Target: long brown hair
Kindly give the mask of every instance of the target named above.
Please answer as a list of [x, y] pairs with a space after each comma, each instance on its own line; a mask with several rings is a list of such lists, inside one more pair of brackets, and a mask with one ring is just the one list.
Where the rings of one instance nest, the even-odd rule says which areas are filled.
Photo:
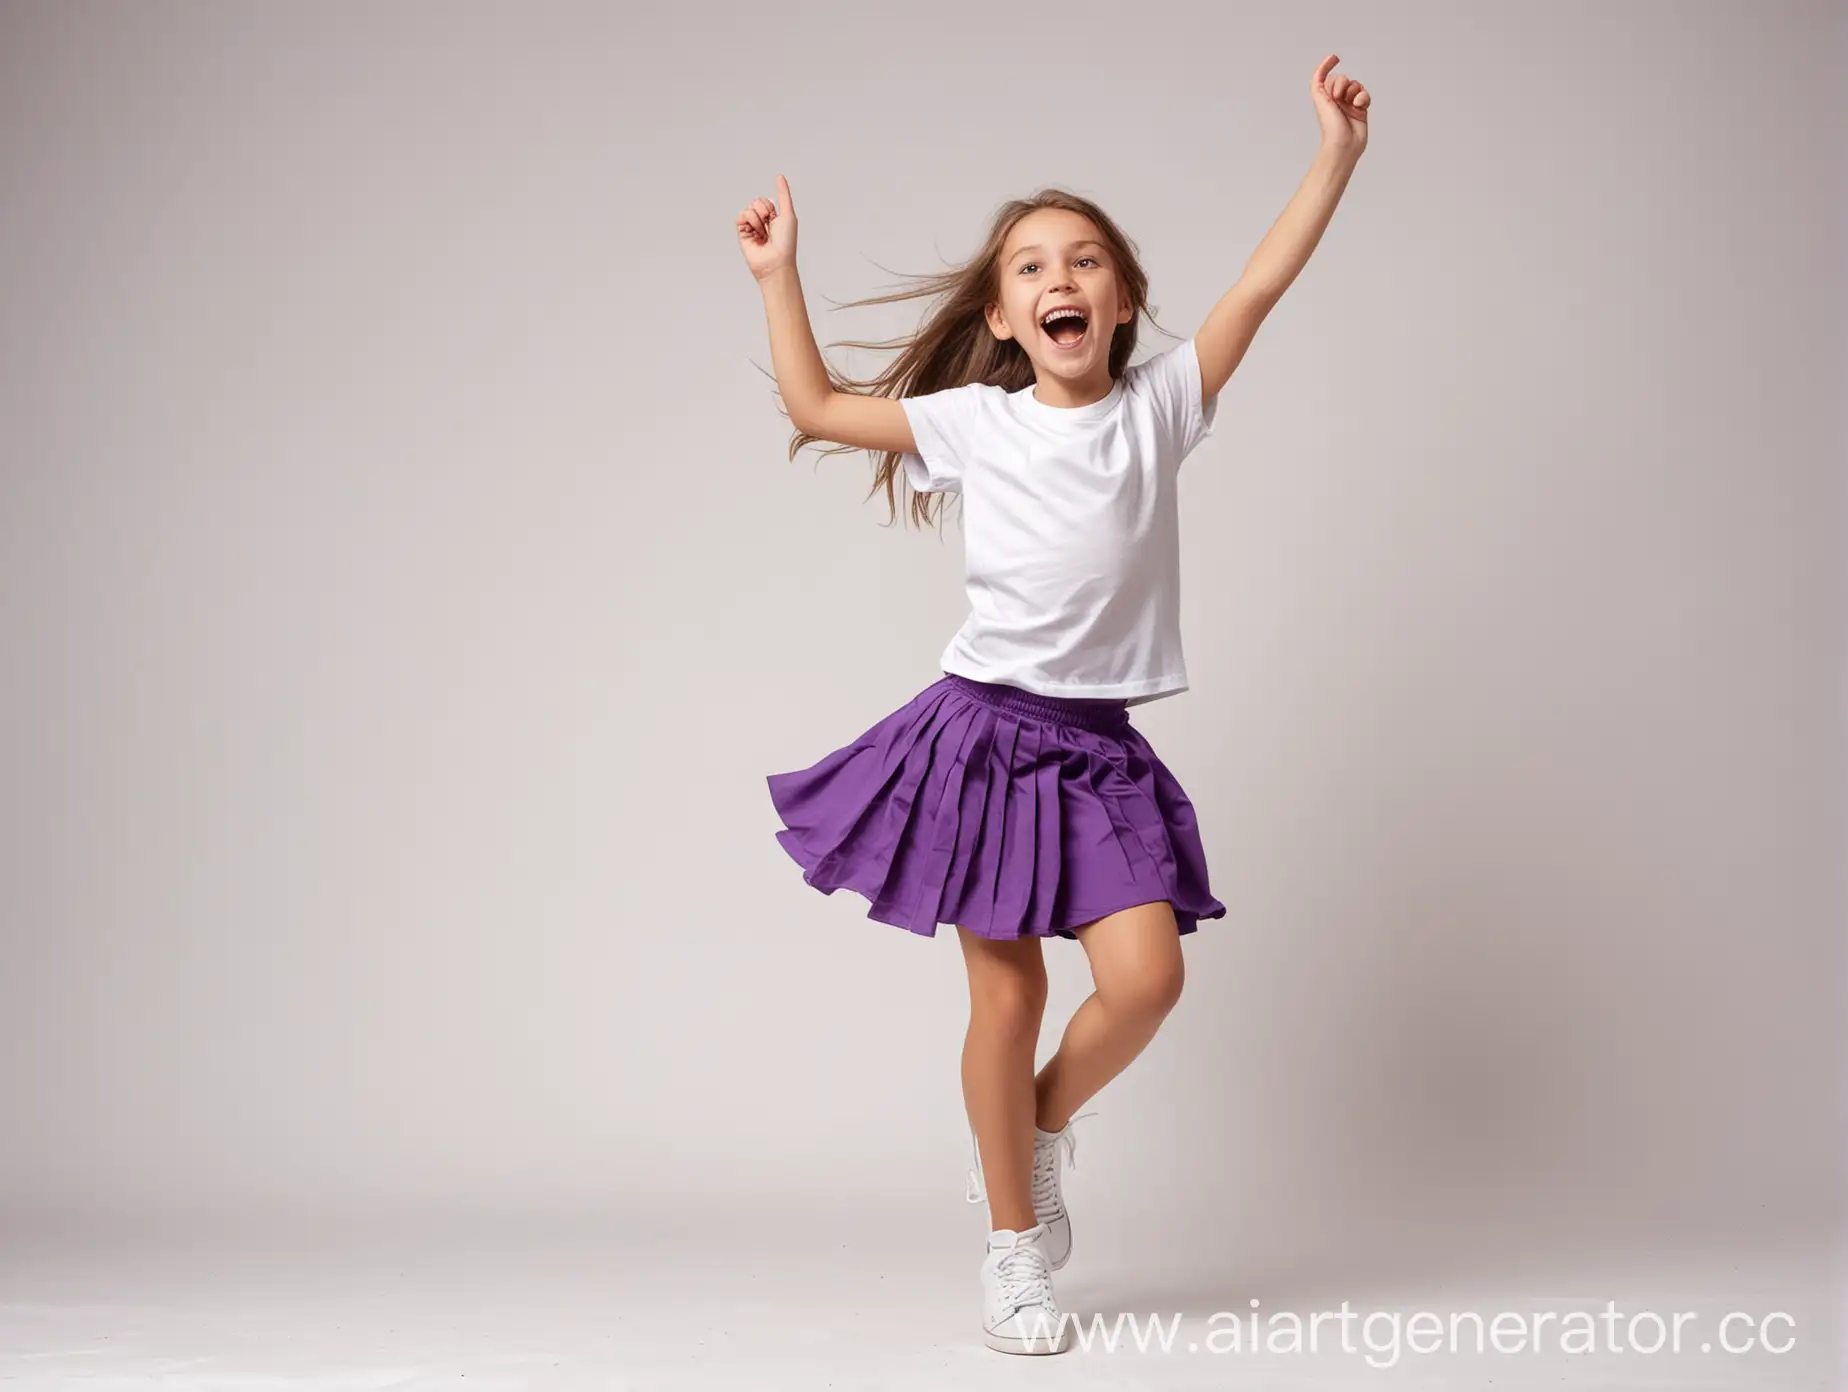
[[[996, 385], [1013, 392], [1034, 384], [1036, 371], [1018, 341], [996, 339], [985, 320], [985, 306], [999, 297], [999, 261], [1010, 231], [1022, 218], [1039, 209], [1058, 208], [1089, 218], [1110, 250], [1121, 294], [1137, 312], [1114, 329], [1109, 356], [1110, 376], [1120, 377], [1135, 349], [1139, 316], [1154, 316], [1148, 305], [1148, 282], [1136, 245], [1093, 201], [1057, 188], [1045, 188], [1025, 198], [1011, 200], [998, 207], [983, 245], [968, 261], [940, 272], [901, 277], [913, 286], [890, 294], [846, 302], [836, 307], [849, 308], [928, 297], [938, 300], [913, 334], [884, 341], [841, 340], [831, 346], [899, 351], [886, 368], [869, 379], [850, 378], [823, 361], [835, 389], [896, 398], [925, 394], [973, 383]], [[896, 484], [902, 472], [900, 455], [881, 451], [868, 497], [884, 488], [890, 510], [888, 524], [897, 517]], [[908, 513], [922, 527], [930, 524], [933, 511], [940, 522], [946, 495], [913, 492]], [[821, 438], [796, 430], [790, 444], [789, 457]], [[855, 446], [837, 444], [821, 452], [825, 455], [851, 451]]]

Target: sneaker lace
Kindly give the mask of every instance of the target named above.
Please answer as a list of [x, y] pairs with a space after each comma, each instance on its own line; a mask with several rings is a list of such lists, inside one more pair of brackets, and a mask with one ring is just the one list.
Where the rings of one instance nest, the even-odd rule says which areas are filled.
[[1017, 1245], [997, 1261], [996, 1271], [998, 1292], [1003, 1306], [1014, 1311], [1037, 1306], [1043, 1307], [1050, 1313], [1055, 1310], [1049, 1262], [1037, 1244], [1029, 1242]]
[[[1074, 1129], [1078, 1121], [1098, 1113], [1086, 1112], [1072, 1118], [1050, 1145], [1035, 1144], [1031, 1182], [1032, 1200], [1037, 1210], [1049, 1204], [1056, 1179], [1055, 1157], [1060, 1147], [1065, 1147], [1065, 1164], [1075, 1169], [1076, 1137]], [[965, 1197], [968, 1203], [980, 1203], [986, 1199], [985, 1180], [981, 1167], [979, 1148], [972, 1135], [974, 1166], [968, 1173]]]

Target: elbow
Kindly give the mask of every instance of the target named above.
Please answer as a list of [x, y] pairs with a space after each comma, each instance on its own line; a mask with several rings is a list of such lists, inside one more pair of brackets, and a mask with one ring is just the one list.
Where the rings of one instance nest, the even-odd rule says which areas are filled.
[[825, 437], [823, 426], [826, 399], [817, 400], [786, 401], [788, 417], [792, 426], [799, 432], [819, 439]]

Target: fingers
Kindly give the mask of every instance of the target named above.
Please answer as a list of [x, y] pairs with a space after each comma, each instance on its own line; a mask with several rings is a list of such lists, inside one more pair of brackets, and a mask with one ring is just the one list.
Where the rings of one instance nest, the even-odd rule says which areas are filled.
[[1319, 63], [1312, 79], [1312, 90], [1319, 96], [1325, 96], [1331, 101], [1346, 105], [1356, 110], [1364, 110], [1370, 103], [1370, 95], [1361, 83], [1344, 74], [1331, 74], [1339, 59], [1338, 54], [1330, 53]]
[[778, 209], [765, 197], [757, 197], [741, 211], [738, 218], [738, 226], [741, 236], [748, 232], [756, 241], [763, 242], [769, 238], [767, 223], [778, 216]]
[[794, 220], [793, 201], [786, 178], [780, 173], [777, 177], [777, 201], [764, 197], [756, 197], [738, 214], [737, 225], [741, 239], [748, 238], [760, 244], [769, 241], [768, 223], [779, 217], [787, 217], [793, 236]]
[[1336, 102], [1345, 104], [1357, 110], [1363, 110], [1370, 102], [1370, 95], [1359, 82], [1345, 76], [1338, 76], [1328, 88], [1329, 96]]

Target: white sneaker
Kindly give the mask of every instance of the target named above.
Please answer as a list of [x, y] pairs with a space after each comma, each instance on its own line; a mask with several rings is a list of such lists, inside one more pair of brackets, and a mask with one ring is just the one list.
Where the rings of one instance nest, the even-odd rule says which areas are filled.
[[1017, 1354], [1050, 1354], [1066, 1351], [1070, 1338], [1054, 1298], [1048, 1259], [1040, 1241], [1044, 1238], [1043, 1224], [1021, 1231], [1003, 1229], [991, 1231], [981, 1272], [984, 1294], [984, 1338], [990, 1349]]
[[[1060, 1132], [1046, 1132], [1036, 1126], [1031, 1181], [1031, 1193], [1037, 1223], [1046, 1229], [1045, 1246], [1052, 1270], [1061, 1269], [1069, 1260], [1072, 1244], [1070, 1216], [1063, 1202], [1061, 1187], [1061, 1149], [1065, 1160], [1075, 1166], [1076, 1137], [1073, 1128], [1077, 1121], [1097, 1113], [1088, 1112], [1072, 1118]], [[976, 1164], [970, 1172], [965, 1197], [970, 1203], [981, 1202], [986, 1198], [979, 1149], [972, 1136]]]

